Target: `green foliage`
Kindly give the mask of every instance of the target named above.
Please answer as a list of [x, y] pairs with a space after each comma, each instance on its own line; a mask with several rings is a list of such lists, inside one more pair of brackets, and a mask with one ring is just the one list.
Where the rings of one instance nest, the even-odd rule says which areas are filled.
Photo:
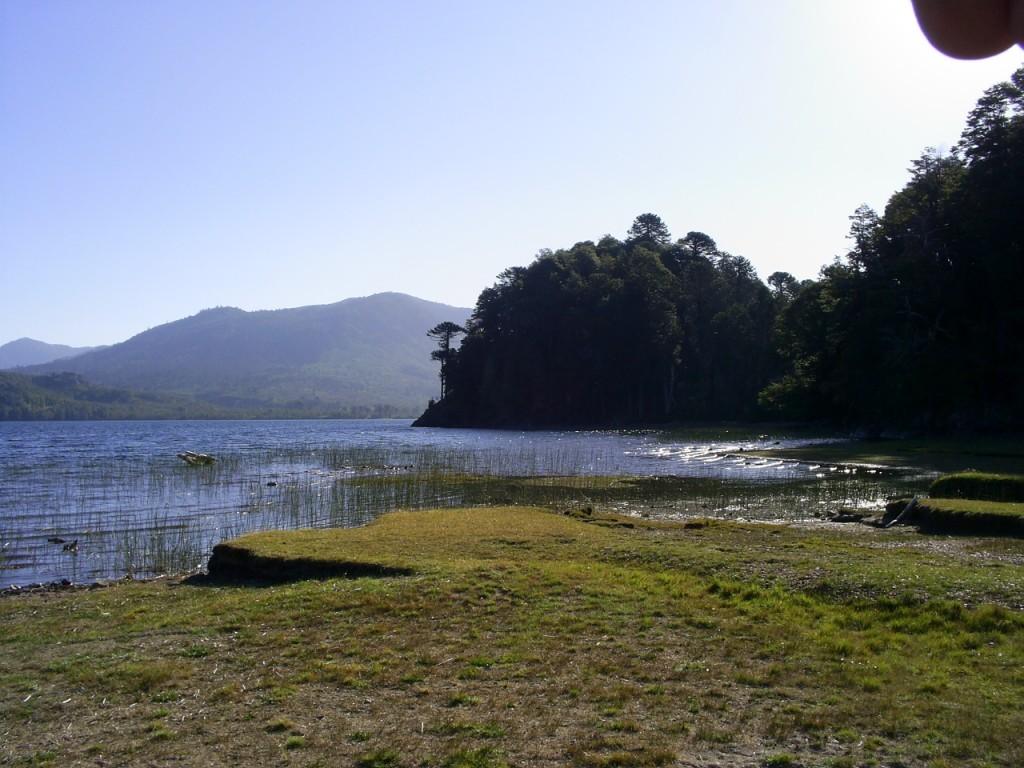
[[457, 352], [452, 346], [452, 341], [454, 337], [465, 333], [465, 329], [457, 324], [450, 321], [446, 321], [436, 325], [427, 331], [427, 336], [437, 341], [438, 348], [431, 353], [431, 359], [441, 362], [440, 363], [441, 400], [447, 395], [447, 375], [448, 367], [455, 357]]
[[397, 752], [391, 749], [380, 749], [362, 754], [356, 759], [354, 764], [355, 768], [399, 768], [402, 764], [399, 756]]
[[929, 489], [929, 495], [936, 498], [946, 498], [973, 499], [1003, 502], [1024, 502], [1024, 475], [1016, 475], [996, 474], [967, 471], [942, 476], [933, 482]]
[[799, 764], [796, 758], [792, 755], [788, 753], [778, 753], [766, 757], [762, 763], [763, 768], [794, 768]]
[[495, 285], [482, 291], [457, 354], [447, 362], [445, 399], [433, 405], [418, 423], [456, 425], [576, 425], [650, 422], [685, 418], [740, 418], [755, 415], [757, 393], [777, 371], [771, 347], [771, 328], [778, 304], [746, 259], [720, 251], [712, 238], [695, 231], [673, 244], [660, 218], [646, 213], [635, 222], [625, 242], [606, 236], [598, 242], [580, 242], [568, 250], [544, 251], [530, 266], [507, 269]]
[[627, 240], [631, 243], [644, 243], [657, 246], [665, 246], [670, 243], [671, 237], [669, 230], [660, 217], [652, 213], [644, 213], [636, 218], [627, 233]]
[[29, 375], [0, 372], [0, 420], [63, 420], [155, 418], [217, 417], [227, 415], [223, 409], [181, 397], [150, 395], [95, 385], [72, 373]]
[[845, 259], [823, 269], [819, 281], [804, 284], [780, 311], [775, 340], [790, 369], [761, 393], [761, 405], [782, 415], [831, 419], [869, 427], [901, 425], [925, 428], [1001, 428], [1024, 424], [1024, 357], [1018, 352], [1024, 324], [1019, 295], [1024, 276], [1021, 244], [1024, 240], [1024, 114], [1024, 66], [1009, 81], [988, 89], [969, 116], [961, 141], [951, 156], [929, 149], [912, 164], [910, 182], [891, 197], [882, 215], [862, 205], [850, 219], [853, 247]]
[[489, 748], [459, 750], [447, 756], [442, 764], [442, 768], [507, 768], [507, 763], [501, 759]]

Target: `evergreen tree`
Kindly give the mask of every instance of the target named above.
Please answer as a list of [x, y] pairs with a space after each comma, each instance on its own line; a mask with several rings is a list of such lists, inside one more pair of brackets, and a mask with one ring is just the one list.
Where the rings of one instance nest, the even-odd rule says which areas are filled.
[[627, 243], [632, 244], [645, 243], [657, 246], [665, 246], [670, 242], [671, 236], [667, 227], [658, 215], [651, 213], [645, 213], [638, 216], [634, 221], [627, 233]]

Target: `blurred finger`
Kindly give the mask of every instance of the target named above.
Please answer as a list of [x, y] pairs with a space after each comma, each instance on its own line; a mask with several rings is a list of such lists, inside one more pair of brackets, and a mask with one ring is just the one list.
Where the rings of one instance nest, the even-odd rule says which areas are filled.
[[[1019, 0], [913, 0], [914, 10], [921, 28], [927, 38], [935, 48], [952, 57], [964, 59], [974, 59], [988, 57], [1002, 52], [1021, 40], [1014, 37], [1024, 23], [1024, 3]], [[1016, 33], [1011, 33], [1011, 21], [1015, 25]]]

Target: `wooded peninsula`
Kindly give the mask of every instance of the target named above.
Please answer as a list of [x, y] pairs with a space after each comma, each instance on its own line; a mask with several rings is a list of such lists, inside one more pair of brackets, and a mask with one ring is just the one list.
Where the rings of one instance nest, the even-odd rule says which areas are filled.
[[822, 269], [818, 279], [800, 281], [785, 272], [775, 272], [762, 283], [748, 259], [723, 251], [708, 234], [692, 231], [675, 240], [657, 214], [640, 214], [622, 240], [609, 235], [555, 251], [543, 250], [529, 266], [508, 268], [481, 295], [465, 328], [449, 323], [431, 329], [439, 344], [433, 358], [441, 362], [442, 398], [432, 403], [416, 424], [427, 426], [573, 426], [633, 424], [699, 419], [779, 418], [824, 421], [874, 432], [895, 427], [926, 430], [1019, 429], [1024, 423], [1024, 304], [1019, 300], [1024, 277], [1024, 70], [1021, 66], [1009, 80], [987, 89], [970, 114], [959, 142], [948, 154], [929, 148], [911, 165], [909, 182], [891, 197], [881, 215], [863, 204], [851, 215], [851, 250]]

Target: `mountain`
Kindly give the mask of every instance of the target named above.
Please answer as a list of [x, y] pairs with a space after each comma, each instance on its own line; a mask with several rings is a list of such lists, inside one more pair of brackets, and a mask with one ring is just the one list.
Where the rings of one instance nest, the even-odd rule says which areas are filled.
[[95, 347], [74, 347], [58, 344], [51, 344], [25, 337], [0, 345], [0, 370], [47, 363], [60, 359], [82, 354], [91, 351]]
[[443, 320], [465, 323], [471, 310], [426, 301], [399, 293], [384, 293], [325, 305], [251, 312], [226, 307], [204, 310], [196, 315], [153, 328], [116, 345], [29, 369], [29, 373], [73, 372], [98, 385], [185, 397], [251, 416], [414, 416], [439, 389], [437, 364], [429, 358], [434, 346], [425, 331]]

